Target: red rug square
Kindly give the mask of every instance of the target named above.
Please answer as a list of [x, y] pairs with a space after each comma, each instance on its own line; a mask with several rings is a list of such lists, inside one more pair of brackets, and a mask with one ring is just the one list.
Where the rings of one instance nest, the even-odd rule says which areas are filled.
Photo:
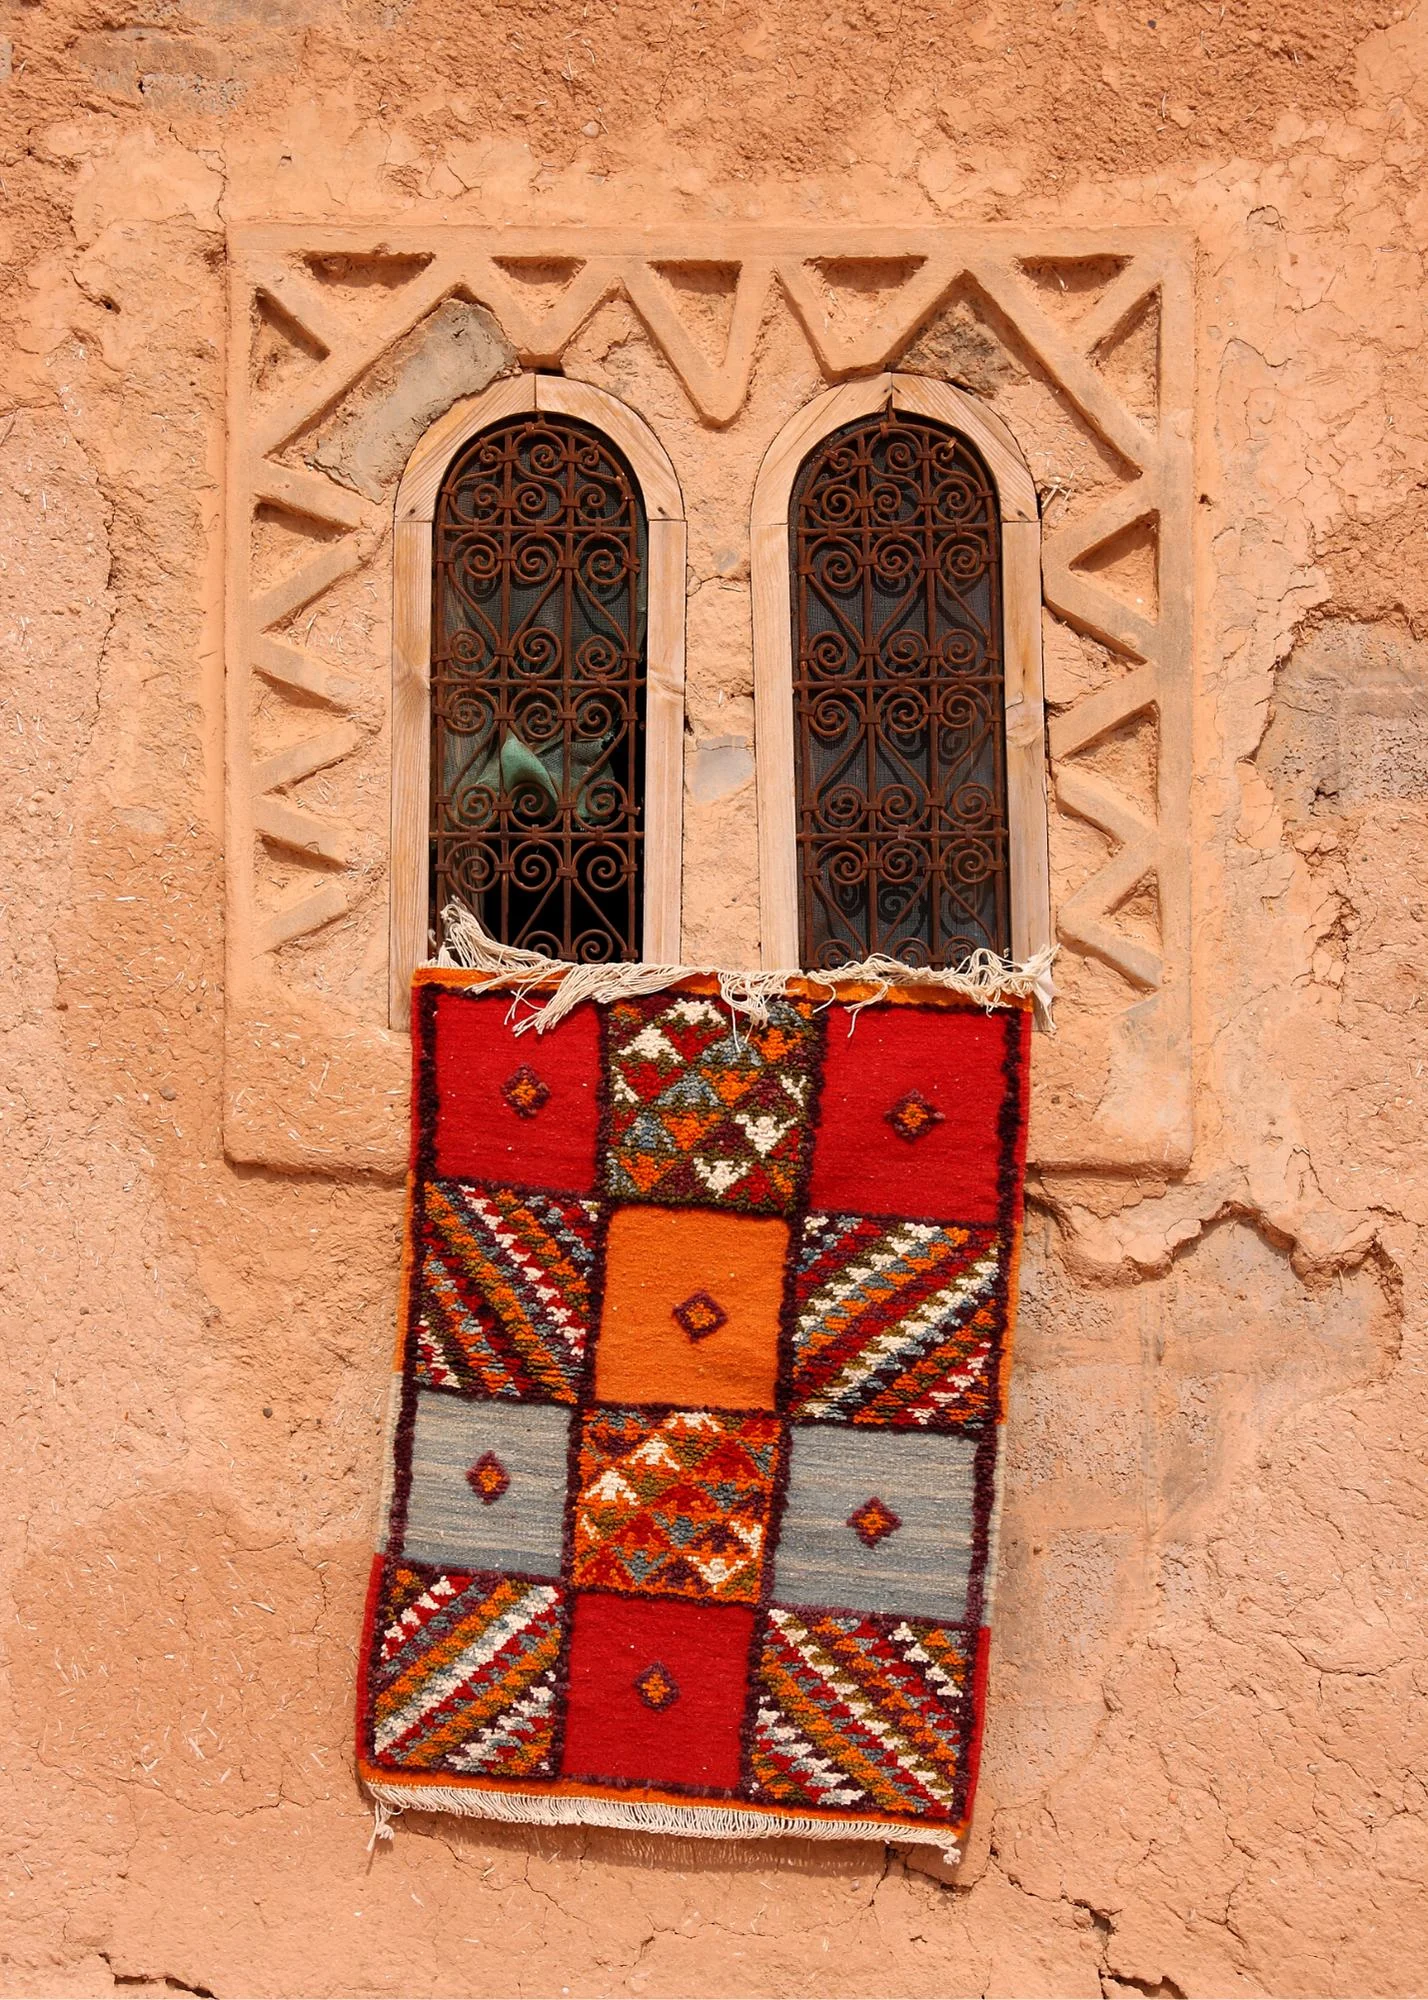
[[575, 1594], [562, 1776], [594, 1780], [732, 1791], [740, 1778], [740, 1739], [755, 1619], [752, 1607], [700, 1605], [590, 1593]]
[[865, 1008], [850, 1038], [839, 1022], [830, 1022], [808, 1203], [815, 1212], [850, 1212], [977, 1224], [997, 1221], [1002, 1198], [1002, 1177], [1014, 1171], [997, 1129], [1006, 1101], [1006, 1060], [1029, 1030], [1029, 1015], [1021, 1011], [943, 1010], [896, 1005]]
[[439, 1178], [491, 1181], [507, 1186], [589, 1193], [595, 1185], [600, 1092], [600, 1029], [597, 1009], [581, 1008], [544, 1034], [515, 1035], [508, 1020], [510, 997], [480, 998], [426, 988], [417, 999], [433, 1008], [426, 1031], [434, 1092], [433, 1173]]

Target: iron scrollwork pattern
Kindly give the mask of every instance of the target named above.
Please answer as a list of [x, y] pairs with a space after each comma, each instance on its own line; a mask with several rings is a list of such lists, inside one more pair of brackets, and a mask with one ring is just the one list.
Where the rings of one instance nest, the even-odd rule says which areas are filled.
[[1010, 943], [999, 517], [992, 478], [967, 442], [931, 420], [889, 412], [848, 425], [817, 445], [802, 468], [794, 491], [792, 525], [794, 684], [801, 949], [805, 966], [823, 969], [879, 952], [919, 966], [954, 966], [982, 946], [1005, 956]]
[[620, 454], [592, 427], [562, 416], [523, 415], [478, 434], [452, 463], [438, 496], [433, 529], [432, 761], [430, 869], [432, 923], [450, 900], [463, 904], [500, 941], [583, 963], [638, 959], [641, 946], [647, 525], [635, 478]]

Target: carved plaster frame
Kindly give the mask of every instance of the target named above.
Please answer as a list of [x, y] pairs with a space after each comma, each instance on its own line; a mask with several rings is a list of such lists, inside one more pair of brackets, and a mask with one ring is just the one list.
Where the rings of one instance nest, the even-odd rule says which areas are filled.
[[1014, 437], [1001, 419], [970, 395], [947, 383], [920, 376], [884, 374], [828, 390], [796, 414], [770, 446], [760, 468], [752, 502], [751, 567], [753, 608], [756, 753], [761, 895], [761, 954], [764, 967], [785, 968], [798, 963], [799, 940], [790, 540], [790, 505], [793, 486], [810, 450], [839, 427], [890, 407], [937, 420], [972, 443], [986, 464], [997, 491], [1001, 525], [1006, 773], [1010, 844], [1012, 951], [1024, 960], [1051, 941], [1041, 624], [1040, 524], [1034, 481]]
[[[1051, 711], [1047, 736], [1058, 819], [1089, 832], [1054, 907], [1064, 975], [1099, 977], [1093, 1010], [1062, 1005], [1059, 1035], [1045, 1047], [1032, 1123], [1033, 1158], [1056, 1167], [1163, 1173], [1185, 1167], [1191, 1150], [1191, 795], [1194, 532], [1194, 239], [1166, 227], [1071, 228], [1033, 220], [1011, 227], [720, 224], [638, 227], [281, 221], [229, 230], [230, 326], [226, 499], [226, 939], [224, 1142], [232, 1158], [311, 1169], [400, 1171], [406, 1156], [407, 1041], [387, 1024], [385, 975], [379, 1018], [350, 1005], [307, 972], [308, 941], [370, 905], [374, 872], [309, 778], [328, 769], [385, 772], [386, 731], [305, 635], [314, 606], [364, 568], [385, 564], [392, 516], [303, 456], [301, 439], [446, 298], [472, 300], [493, 314], [526, 370], [558, 370], [592, 318], [613, 302], [634, 316], [699, 419], [713, 429], [735, 421], [747, 403], [767, 324], [779, 318], [797, 329], [827, 384], [856, 384], [891, 371], [948, 302], [966, 298], [1095, 440], [1121, 482], [1086, 506], [1067, 501], [1041, 539], [1046, 611], [1105, 650], [1111, 671]], [[1130, 603], [1100, 571], [1100, 551], [1145, 528], [1156, 545], [1154, 601]], [[1147, 313], [1158, 320], [1151, 402], [1133, 405], [1106, 362]], [[731, 315], [718, 337], [684, 315], [672, 271], [728, 272]], [[1047, 266], [1105, 261], [1107, 280], [1071, 315], [1054, 308], [1043, 279]], [[1150, 798], [1137, 798], [1100, 753], [1130, 730], [1149, 737], [1154, 761]], [[253, 372], [255, 327], [264, 314], [292, 332], [294, 365], [267, 387]], [[290, 537], [288, 560], [254, 574], [254, 521], [275, 511], [318, 532]], [[353, 297], [323, 279], [331, 259], [383, 263], [391, 281]], [[1148, 934], [1116, 916], [1144, 883], [1157, 915]], [[871, 295], [840, 275], [861, 260], [884, 273]], [[264, 846], [287, 857], [280, 886], [259, 870]], [[259, 698], [284, 727], [256, 740]]]
[[433, 512], [441, 481], [459, 449], [480, 431], [515, 414], [540, 411], [580, 419], [596, 428], [624, 455], [639, 485], [648, 526], [643, 943], [644, 958], [659, 963], [679, 963], [682, 857], [685, 604], [687, 530], [682, 496], [672, 462], [648, 425], [625, 404], [601, 389], [562, 378], [528, 373], [501, 380], [476, 397], [461, 400], [427, 430], [410, 457], [396, 497], [393, 566], [393, 617], [390, 886], [389, 899], [389, 1025], [400, 1032], [409, 1025], [411, 973], [428, 955], [428, 856]]

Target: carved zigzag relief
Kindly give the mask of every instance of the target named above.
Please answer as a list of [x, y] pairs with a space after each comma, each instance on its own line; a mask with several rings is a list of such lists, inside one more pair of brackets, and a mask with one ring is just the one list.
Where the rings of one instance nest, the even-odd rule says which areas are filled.
[[[1186, 980], [1190, 505], [1190, 275], [1182, 241], [1162, 233], [724, 230], [665, 242], [601, 231], [502, 232], [432, 228], [370, 236], [358, 230], [239, 229], [233, 239], [235, 325], [246, 330], [256, 308], [291, 336], [303, 364], [261, 391], [240, 364], [235, 382], [235, 522], [262, 508], [315, 525], [327, 537], [277, 580], [250, 592], [247, 553], [235, 553], [229, 578], [242, 597], [233, 624], [231, 732], [240, 819], [315, 875], [278, 907], [258, 911], [248, 843], [234, 843], [235, 904], [251, 965], [348, 908], [343, 832], [283, 794], [293, 783], [351, 756], [367, 738], [352, 719], [327, 719], [292, 747], [260, 759], [246, 752], [250, 672], [303, 706], [351, 717], [340, 681], [287, 624], [368, 559], [386, 528], [375, 507], [332, 477], [278, 457], [338, 405], [369, 368], [449, 297], [484, 305], [527, 368], [556, 368], [571, 343], [607, 301], [624, 300], [708, 426], [734, 423], [747, 398], [761, 332], [774, 313], [791, 313], [830, 381], [890, 367], [949, 300], [964, 299], [1026, 354], [1118, 470], [1122, 484], [1057, 522], [1043, 541], [1044, 600], [1056, 615], [1093, 639], [1124, 671], [1054, 715], [1049, 729], [1057, 806], [1106, 838], [1106, 858], [1060, 905], [1056, 927], [1065, 946], [1111, 966], [1138, 996]], [[1132, 719], [1149, 716], [1158, 731], [1157, 794], [1153, 816], [1077, 760]], [[1154, 409], [1133, 410], [1102, 364], [1119, 340], [1151, 309], [1159, 316]], [[1137, 609], [1095, 570], [1096, 554], [1141, 530], [1156, 552], [1152, 603]], [[319, 259], [409, 259], [403, 281], [369, 289], [359, 314], [318, 279]], [[1077, 318], [1048, 310], [1037, 267], [1101, 259], [1111, 273]], [[672, 277], [715, 272], [726, 310], [721, 354], [686, 321]], [[1154, 885], [1162, 935], [1158, 948], [1124, 935], [1115, 913], [1145, 883]], [[866, 282], [840, 288], [840, 269], [855, 264]]]

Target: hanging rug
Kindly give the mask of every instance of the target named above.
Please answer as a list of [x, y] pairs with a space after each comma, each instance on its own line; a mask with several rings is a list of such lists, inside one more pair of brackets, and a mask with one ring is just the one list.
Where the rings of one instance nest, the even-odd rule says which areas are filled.
[[784, 978], [736, 1004], [716, 976], [675, 976], [655, 990], [559, 1001], [559, 984], [436, 967], [418, 971], [413, 989], [414, 1147], [388, 1470], [362, 1652], [358, 1718], [359, 1772], [379, 1803], [529, 1822], [613, 1825], [696, 1835], [870, 1837], [958, 1847], [970, 1815], [982, 1726], [1004, 1407], [1021, 1220], [1030, 985], [971, 998], [934, 986]]

